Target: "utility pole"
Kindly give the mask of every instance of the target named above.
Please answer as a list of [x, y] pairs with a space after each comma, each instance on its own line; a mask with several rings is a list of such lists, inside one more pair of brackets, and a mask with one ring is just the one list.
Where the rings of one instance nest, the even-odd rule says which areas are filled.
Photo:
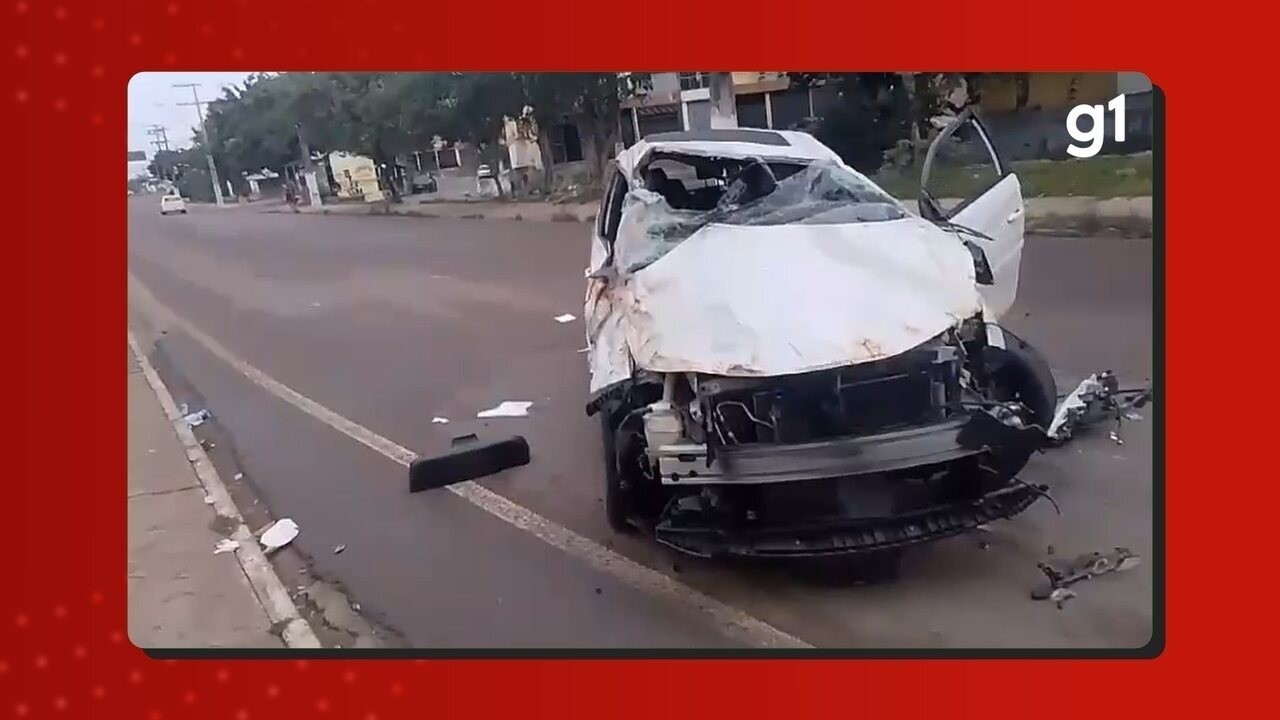
[[169, 151], [166, 130], [162, 125], [151, 125], [146, 129], [146, 133], [152, 137], [151, 143], [155, 148], [157, 152], [162, 151]]
[[216, 203], [220, 207], [224, 205], [222, 190], [212, 152], [212, 146], [210, 137], [202, 108], [203, 103], [198, 99], [198, 83], [188, 83], [184, 84], [173, 84], [174, 88], [190, 88], [193, 94], [193, 103], [176, 103], [181, 106], [194, 106], [198, 116], [206, 150], [206, 155]]
[[158, 161], [159, 153], [169, 151], [166, 129], [160, 125], [151, 125], [146, 129], [146, 133], [152, 138], [151, 143], [154, 147], [156, 152], [153, 157], [160, 179], [166, 179], [172, 181], [172, 172], [169, 173], [170, 177], [165, 177], [164, 169]]

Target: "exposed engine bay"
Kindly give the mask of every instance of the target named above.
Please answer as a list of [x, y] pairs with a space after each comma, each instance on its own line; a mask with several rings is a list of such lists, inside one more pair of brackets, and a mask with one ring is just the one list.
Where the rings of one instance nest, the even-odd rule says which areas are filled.
[[[1044, 428], [1052, 417], [1056, 393], [1051, 376], [1018, 339], [975, 318], [910, 351], [870, 363], [780, 377], [750, 378], [668, 373], [639, 375], [627, 388], [600, 396], [588, 411], [600, 410], [612, 432], [616, 476], [623, 482], [635, 522], [649, 525], [660, 541], [696, 555], [814, 555], [891, 548], [946, 536], [1019, 512], [1047, 490], [1016, 480], [1016, 474], [1046, 439]], [[988, 343], [993, 332], [1002, 338], [1003, 348]]]

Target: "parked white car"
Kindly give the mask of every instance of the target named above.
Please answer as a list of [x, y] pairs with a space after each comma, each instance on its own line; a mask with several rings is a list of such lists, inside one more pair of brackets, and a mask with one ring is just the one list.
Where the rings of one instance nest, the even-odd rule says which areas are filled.
[[[613, 528], [645, 528], [661, 542], [693, 555], [796, 556], [886, 551], [952, 535], [1020, 512], [1046, 492], [1016, 476], [1043, 441], [1057, 401], [1054, 379], [1040, 353], [996, 323], [1015, 300], [1023, 241], [1023, 202], [1017, 177], [1002, 163], [979, 120], [967, 111], [940, 133], [926, 160], [919, 214], [915, 214], [807, 133], [741, 129], [652, 134], [618, 155], [593, 233], [585, 312], [591, 387], [587, 411], [601, 418], [605, 461], [605, 508]], [[985, 190], [946, 210], [927, 185], [937, 150], [961, 133], [990, 154], [996, 177]]]
[[161, 197], [161, 202], [160, 215], [166, 215], [172, 213], [187, 214], [187, 210], [184, 198], [178, 194], [168, 194]]

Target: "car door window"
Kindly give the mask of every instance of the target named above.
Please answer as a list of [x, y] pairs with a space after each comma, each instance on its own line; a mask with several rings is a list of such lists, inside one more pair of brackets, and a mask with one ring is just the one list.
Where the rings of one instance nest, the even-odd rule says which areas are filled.
[[971, 110], [966, 110], [941, 130], [929, 147], [921, 177], [922, 214], [930, 215], [930, 203], [940, 216], [929, 219], [946, 219], [952, 217], [970, 202], [994, 186], [1007, 172], [988, 134]]

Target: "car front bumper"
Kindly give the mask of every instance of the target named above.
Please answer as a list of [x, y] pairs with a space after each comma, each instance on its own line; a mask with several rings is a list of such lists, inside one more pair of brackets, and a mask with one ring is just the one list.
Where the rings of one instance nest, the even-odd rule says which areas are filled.
[[828, 556], [889, 550], [940, 539], [968, 531], [995, 520], [1011, 517], [1023, 511], [1047, 491], [1043, 488], [1016, 481], [973, 500], [953, 502], [891, 516], [864, 518], [847, 518], [814, 522], [756, 527], [740, 524], [735, 527], [666, 514], [654, 529], [658, 541], [684, 553], [705, 557], [727, 556], [774, 558]]
[[[984, 410], [938, 423], [868, 436], [838, 438], [800, 444], [762, 444], [723, 448], [709, 466], [703, 458], [662, 458], [660, 464], [664, 485], [683, 494], [668, 506], [653, 529], [659, 541], [683, 552], [703, 556], [805, 557], [885, 550], [940, 539], [1022, 512], [1048, 490], [1017, 479], [1015, 474], [1044, 439], [1042, 430], [1010, 426]], [[675, 459], [685, 471], [701, 466], [702, 474], [672, 478], [667, 474]]]

